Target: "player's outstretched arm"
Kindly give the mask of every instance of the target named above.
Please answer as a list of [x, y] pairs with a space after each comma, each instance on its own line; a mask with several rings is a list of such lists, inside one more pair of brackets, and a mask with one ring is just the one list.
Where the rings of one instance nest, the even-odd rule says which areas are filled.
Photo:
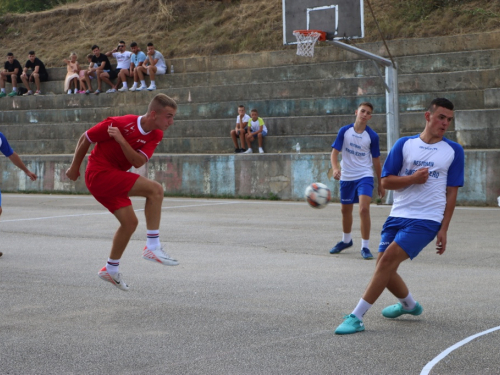
[[37, 180], [37, 176], [29, 170], [28, 169], [22, 161], [18, 154], [15, 151], [13, 154], [9, 156], [9, 158], [15, 166], [16, 166], [20, 169], [33, 181]]
[[72, 181], [76, 181], [80, 174], [80, 167], [83, 160], [88, 151], [91, 144], [87, 138], [85, 132], [80, 138], [77, 145], [74, 156], [73, 160], [70, 167], [66, 172], [66, 176]]

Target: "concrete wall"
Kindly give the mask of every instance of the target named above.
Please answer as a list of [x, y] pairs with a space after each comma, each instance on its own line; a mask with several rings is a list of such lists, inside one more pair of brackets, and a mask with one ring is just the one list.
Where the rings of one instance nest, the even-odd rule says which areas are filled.
[[[162, 183], [167, 194], [192, 195], [200, 196], [265, 197], [275, 196], [287, 200], [302, 200], [305, 188], [312, 182], [317, 181], [325, 183], [331, 188], [334, 199], [339, 200], [339, 183], [328, 179], [327, 174], [330, 164], [330, 155], [326, 153], [312, 154], [192, 155], [168, 155], [162, 154], [154, 156], [148, 164], [135, 172]], [[22, 157], [26, 165], [39, 176], [39, 180], [32, 182], [6, 158], [0, 159], [0, 186], [3, 191], [65, 192], [88, 193], [82, 177], [75, 183], [66, 178], [65, 172], [71, 161], [71, 156], [63, 155], [32, 156], [26, 155]], [[491, 206], [496, 205], [496, 199], [500, 194], [500, 150], [467, 150], [466, 154], [465, 185], [459, 191], [458, 202], [462, 205], [482, 205]]]

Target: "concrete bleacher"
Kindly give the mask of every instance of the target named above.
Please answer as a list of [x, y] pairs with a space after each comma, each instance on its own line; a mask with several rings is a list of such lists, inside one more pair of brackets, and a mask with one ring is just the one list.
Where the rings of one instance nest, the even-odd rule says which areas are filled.
[[[298, 57], [293, 50], [250, 54], [202, 57], [171, 60], [176, 73], [156, 77], [158, 90], [151, 92], [133, 92], [93, 95], [68, 95], [62, 91], [66, 68], [49, 69], [50, 81], [42, 83], [43, 96], [0, 98], [0, 131], [7, 135], [14, 149], [36, 163], [69, 163], [78, 138], [83, 132], [106, 117], [130, 113], [144, 114], [150, 99], [157, 93], [162, 92], [176, 99], [179, 104], [175, 125], [168, 130], [149, 167], [166, 172], [165, 191], [177, 194], [267, 196], [269, 192], [285, 199], [299, 199], [307, 181], [325, 180], [329, 162], [330, 147], [340, 127], [353, 121], [353, 114], [359, 102], [370, 101], [375, 105], [376, 112], [370, 124], [380, 135], [382, 150], [386, 151], [385, 106], [384, 86], [372, 62], [331, 46], [317, 49], [314, 59]], [[500, 114], [500, 32], [452, 37], [391, 41], [388, 45], [399, 67], [400, 136], [419, 133], [425, 124], [423, 114], [428, 103], [437, 96], [446, 96], [456, 105], [456, 120], [446, 136], [461, 143], [466, 148], [469, 161], [475, 163], [470, 173], [475, 176], [482, 170], [493, 171], [497, 177], [484, 177], [486, 190], [483, 195], [476, 186], [466, 187], [459, 199], [468, 204], [489, 204], [492, 197], [500, 194], [500, 167], [498, 162], [500, 143], [500, 127], [497, 120]], [[258, 109], [270, 132], [264, 142], [265, 155], [235, 155], [229, 132], [233, 128], [239, 104]], [[49, 190], [57, 186], [74, 191], [85, 191], [83, 184], [72, 185], [58, 172], [59, 183], [27, 183], [26, 190]], [[371, 52], [385, 55], [381, 42], [357, 45]], [[16, 190], [16, 185], [7, 185], [5, 176], [1, 184], [3, 190]], [[293, 146], [298, 142], [301, 146], [301, 155], [296, 155]], [[2, 161], [1, 170], [10, 168]]]

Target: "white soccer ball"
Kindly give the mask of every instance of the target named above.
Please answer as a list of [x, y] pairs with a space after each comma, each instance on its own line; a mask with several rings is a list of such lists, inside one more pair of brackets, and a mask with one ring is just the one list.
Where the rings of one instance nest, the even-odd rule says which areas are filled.
[[306, 201], [311, 207], [316, 208], [324, 208], [330, 202], [331, 198], [331, 192], [326, 185], [321, 183], [315, 182], [308, 186], [305, 191], [305, 197]]

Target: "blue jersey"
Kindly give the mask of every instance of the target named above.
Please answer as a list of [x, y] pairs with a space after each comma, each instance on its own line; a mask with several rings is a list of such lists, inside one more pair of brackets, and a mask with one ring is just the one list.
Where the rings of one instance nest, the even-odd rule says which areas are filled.
[[11, 156], [12, 155], [14, 151], [13, 150], [9, 144], [5, 136], [0, 132], [0, 152], [2, 153], [7, 157]]
[[432, 220], [441, 223], [446, 205], [446, 187], [463, 187], [464, 179], [464, 152], [462, 146], [445, 138], [441, 141], [433, 144], [427, 144], [420, 139], [419, 135], [400, 138], [389, 153], [382, 169], [382, 178], [390, 175], [401, 176], [411, 175], [421, 168], [429, 168], [429, 177], [425, 184], [415, 184], [394, 191], [394, 200], [390, 216], [414, 219]]
[[337, 137], [332, 147], [342, 153], [341, 170], [341, 181], [351, 181], [358, 180], [365, 177], [373, 177], [373, 167], [372, 157], [377, 158], [380, 156], [379, 137], [377, 133], [367, 126], [363, 133], [359, 134], [354, 130], [354, 124], [343, 126], [339, 131]]

